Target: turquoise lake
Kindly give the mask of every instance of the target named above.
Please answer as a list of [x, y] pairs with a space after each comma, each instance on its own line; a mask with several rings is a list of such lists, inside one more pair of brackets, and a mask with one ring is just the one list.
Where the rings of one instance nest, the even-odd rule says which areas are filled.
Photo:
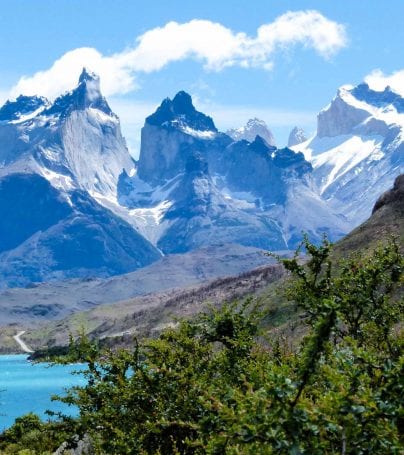
[[80, 371], [85, 365], [66, 365], [50, 366], [45, 363], [33, 364], [27, 360], [27, 355], [0, 355], [0, 432], [13, 424], [15, 418], [30, 412], [34, 412], [46, 420], [50, 418], [45, 414], [45, 410], [61, 411], [73, 416], [77, 410], [57, 401], [51, 401], [50, 396], [56, 394], [63, 394], [64, 389], [76, 385], [83, 385], [85, 381], [81, 375], [70, 374], [74, 371]]

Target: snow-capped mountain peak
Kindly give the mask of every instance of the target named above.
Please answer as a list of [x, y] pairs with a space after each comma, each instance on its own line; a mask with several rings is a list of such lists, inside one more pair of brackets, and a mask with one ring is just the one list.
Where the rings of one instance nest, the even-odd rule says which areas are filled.
[[7, 102], [0, 110], [3, 117], [8, 119], [1, 132], [4, 144], [0, 151], [0, 162], [3, 168], [0, 172], [0, 177], [10, 171], [9, 165], [13, 164], [13, 170], [28, 172], [32, 171], [44, 177], [55, 187], [67, 190], [78, 188], [107, 197], [116, 196], [116, 188], [119, 176], [124, 169], [130, 173], [134, 165], [120, 131], [119, 119], [111, 110], [100, 89], [100, 78], [87, 69], [83, 69], [76, 88], [60, 96], [51, 104], [46, 98], [21, 96], [14, 102]]
[[252, 118], [247, 121], [246, 125], [238, 128], [227, 130], [226, 134], [236, 141], [243, 140], [243, 139], [253, 143], [257, 135], [264, 139], [268, 145], [275, 146], [275, 141], [274, 136], [264, 121], [257, 118]]
[[377, 108], [384, 108], [388, 106], [394, 107], [398, 113], [404, 113], [404, 98], [402, 98], [400, 94], [396, 93], [392, 90], [390, 86], [386, 86], [383, 91], [376, 91], [371, 89], [368, 84], [362, 83], [357, 86], [352, 88], [350, 92], [356, 99], [364, 102]]
[[388, 86], [382, 91], [372, 90], [365, 82], [355, 87], [350, 85], [342, 86], [338, 91], [336, 96], [331, 103], [319, 112], [318, 119], [317, 135], [320, 137], [334, 137], [343, 134], [367, 134], [378, 130], [377, 134], [385, 135], [387, 130], [390, 125], [395, 125], [404, 126], [404, 99], [398, 94], [394, 92]]
[[302, 151], [307, 159], [313, 164], [315, 178], [319, 191], [337, 211], [345, 215], [354, 227], [368, 217], [378, 195], [391, 186], [396, 176], [404, 171], [404, 99], [388, 87], [381, 91], [372, 90], [367, 83], [363, 83], [356, 86], [346, 85], [339, 89], [335, 98], [318, 115], [317, 135], [305, 142], [291, 147], [296, 151]]
[[180, 172], [183, 172], [191, 149], [198, 144], [198, 148], [212, 147], [216, 140], [224, 140], [230, 142], [230, 138], [218, 132], [212, 118], [196, 110], [188, 93], [180, 90], [173, 99], [166, 98], [152, 115], [147, 117], [141, 134], [141, 147], [138, 164], [138, 176], [145, 181], [154, 185], [160, 185], [164, 181], [170, 180]]

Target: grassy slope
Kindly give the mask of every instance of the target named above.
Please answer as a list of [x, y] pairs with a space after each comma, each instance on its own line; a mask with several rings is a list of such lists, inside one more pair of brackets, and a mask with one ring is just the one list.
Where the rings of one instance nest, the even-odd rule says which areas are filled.
[[203, 285], [181, 290], [153, 294], [107, 305], [101, 305], [91, 310], [75, 314], [62, 320], [49, 323], [37, 329], [31, 330], [24, 335], [24, 339], [33, 347], [40, 347], [44, 345], [58, 345], [67, 343], [69, 333], [76, 334], [83, 330], [91, 336], [97, 338], [113, 337], [117, 343], [130, 341], [133, 335], [140, 337], [152, 336], [168, 325], [174, 323], [178, 317], [191, 317], [211, 304], [216, 305], [222, 302], [242, 298], [251, 294], [259, 295], [268, 288], [268, 284], [276, 281], [285, 273], [280, 265], [269, 265], [234, 277], [220, 278]]

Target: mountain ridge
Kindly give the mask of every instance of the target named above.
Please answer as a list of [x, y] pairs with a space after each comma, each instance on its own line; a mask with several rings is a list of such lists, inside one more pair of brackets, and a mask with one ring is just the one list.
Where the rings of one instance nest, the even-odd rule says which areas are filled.
[[[3, 236], [7, 237], [11, 221], [24, 212], [43, 218], [44, 224], [34, 223], [30, 232], [24, 225], [1, 244], [0, 286], [22, 286], [30, 282], [88, 276], [106, 276], [129, 272], [157, 260], [164, 254], [184, 253], [206, 247], [235, 243], [246, 246], [275, 250], [294, 249], [300, 241], [302, 229], [318, 242], [326, 232], [332, 241], [339, 239], [369, 213], [377, 195], [388, 188], [403, 165], [402, 99], [389, 89], [377, 93], [364, 84], [355, 87], [341, 87], [332, 103], [320, 112], [318, 132], [315, 137], [288, 148], [276, 148], [265, 135], [271, 134], [265, 122], [252, 118], [240, 134], [252, 133], [248, 140], [218, 131], [212, 118], [196, 110], [190, 95], [183, 91], [163, 101], [156, 111], [147, 117], [143, 128], [139, 160], [135, 162], [130, 156], [120, 129], [119, 119], [111, 110], [100, 90], [99, 76], [84, 68], [75, 88], [50, 102], [44, 98], [21, 96], [0, 108], [0, 186], [5, 200], [14, 201], [14, 206], [5, 204], [0, 214], [3, 218]], [[29, 198], [29, 189], [25, 189], [26, 198], [12, 199], [10, 192], [24, 181], [43, 190], [36, 198]], [[42, 208], [47, 204], [56, 215], [61, 210], [64, 216], [46, 219]], [[77, 252], [77, 261], [72, 260], [71, 248]], [[296, 141], [303, 134], [295, 130]], [[266, 133], [256, 134], [258, 126]], [[372, 182], [370, 190], [366, 185], [368, 179]]]

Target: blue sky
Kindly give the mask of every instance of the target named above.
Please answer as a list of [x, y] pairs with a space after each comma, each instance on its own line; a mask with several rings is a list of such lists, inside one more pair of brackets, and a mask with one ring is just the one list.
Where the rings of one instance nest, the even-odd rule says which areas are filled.
[[[389, 75], [404, 69], [404, 0], [384, 2], [374, 0], [338, 1], [270, 1], [192, 1], [68, 0], [0, 0], [0, 97], [1, 101], [21, 91], [37, 91], [51, 97], [61, 90], [69, 88], [83, 60], [89, 67], [100, 65], [109, 102], [121, 118], [123, 130], [133, 153], [137, 153], [140, 128], [144, 119], [165, 96], [173, 97], [178, 90], [186, 90], [194, 96], [196, 106], [212, 116], [220, 129], [242, 125], [252, 116], [263, 118], [271, 128], [279, 145], [284, 145], [291, 127], [298, 125], [310, 132], [315, 131], [316, 115], [334, 96], [338, 87], [344, 84], [357, 84], [376, 69], [380, 70], [386, 77], [376, 76], [376, 83], [390, 80]], [[146, 50], [153, 48], [152, 62], [142, 54], [137, 39], [158, 27], [164, 29], [160, 34], [152, 33]], [[194, 35], [196, 44], [182, 56], [177, 55], [177, 39], [194, 43]], [[296, 12], [287, 22], [291, 29], [272, 27], [288, 11]], [[256, 42], [257, 29], [269, 23], [272, 35]], [[73, 52], [69, 58], [64, 58], [55, 72], [49, 72], [55, 62], [67, 53], [85, 47], [93, 50]], [[226, 53], [221, 37], [231, 35]], [[240, 42], [237, 57], [231, 49], [235, 42]], [[185, 25], [171, 28], [165, 25], [172, 21]], [[204, 40], [214, 40], [206, 50]], [[401, 74], [395, 79], [398, 85], [404, 79]], [[41, 77], [32, 78], [39, 71], [45, 71]], [[133, 59], [129, 70], [125, 59]], [[266, 45], [268, 50], [264, 57], [261, 51]], [[204, 20], [201, 24], [189, 21]], [[319, 15], [321, 23], [316, 31]], [[172, 48], [167, 44], [174, 39]], [[167, 62], [158, 66], [166, 58]]]

